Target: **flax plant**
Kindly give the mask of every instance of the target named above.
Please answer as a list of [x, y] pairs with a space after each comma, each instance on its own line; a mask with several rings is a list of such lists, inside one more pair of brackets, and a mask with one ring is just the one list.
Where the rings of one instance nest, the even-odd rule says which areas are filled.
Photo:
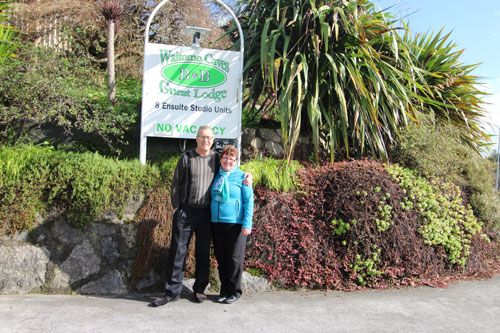
[[416, 34], [413, 38], [410, 33], [406, 33], [404, 37], [405, 42], [409, 46], [422, 75], [417, 77], [417, 93], [419, 99], [415, 99], [423, 113], [433, 114], [438, 122], [450, 123], [459, 129], [458, 134], [462, 143], [479, 152], [483, 142], [487, 142], [488, 138], [480, 123], [480, 118], [486, 116], [486, 112], [483, 107], [485, 103], [483, 97], [488, 94], [480, 90], [480, 78], [471, 74], [480, 64], [465, 65], [460, 60], [464, 50], [450, 40], [451, 33], [443, 34], [443, 28], [437, 33]]
[[[246, 47], [245, 81], [250, 89], [245, 104], [256, 105], [264, 96], [272, 100], [271, 106], [278, 105], [286, 156], [290, 160], [300, 133], [307, 129], [312, 132], [315, 156], [317, 162], [321, 136], [325, 139], [332, 163], [335, 151], [344, 153], [345, 157], [370, 155], [386, 159], [388, 144], [399, 141], [399, 131], [412, 121], [417, 122], [416, 111], [431, 112], [438, 106], [446, 109], [448, 119], [467, 129], [464, 136], [473, 141], [482, 136], [474, 121], [479, 111], [467, 113], [454, 103], [458, 100], [452, 98], [441, 102], [433, 100], [433, 93], [437, 87], [428, 85], [429, 76], [439, 75], [420, 67], [419, 57], [415, 53], [418, 48], [413, 41], [396, 31], [407, 27], [395, 27], [395, 20], [391, 15], [376, 10], [371, 2], [363, 0], [352, 1], [336, 0], [241, 0], [240, 21], [244, 30]], [[475, 98], [474, 91], [469, 90], [469, 103]], [[260, 112], [267, 112], [264, 105]]]

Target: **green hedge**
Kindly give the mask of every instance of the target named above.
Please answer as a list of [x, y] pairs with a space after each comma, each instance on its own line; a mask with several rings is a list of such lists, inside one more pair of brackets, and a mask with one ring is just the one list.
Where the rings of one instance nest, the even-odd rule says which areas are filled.
[[103, 157], [96, 153], [76, 153], [57, 151], [49, 147], [39, 147], [28, 145], [13, 147], [0, 147], [0, 233], [13, 233], [18, 230], [32, 229], [38, 213], [42, 214], [52, 208], [58, 209], [69, 218], [68, 222], [76, 226], [81, 227], [100, 214], [109, 209], [115, 210], [120, 213], [127, 201], [133, 193], [148, 190], [160, 181], [160, 172], [157, 167], [143, 166], [136, 160], [132, 161], [126, 161]]
[[436, 178], [459, 186], [463, 193], [467, 203], [470, 203], [475, 216], [485, 223], [485, 228], [490, 231], [498, 232], [500, 228], [500, 196], [494, 186], [495, 180], [495, 164], [479, 155], [460, 141], [459, 136], [460, 130], [451, 125], [437, 125], [433, 120], [432, 116], [419, 115], [420, 126], [411, 125], [403, 134], [401, 143], [392, 150], [390, 161], [415, 171], [421, 176], [428, 179]]

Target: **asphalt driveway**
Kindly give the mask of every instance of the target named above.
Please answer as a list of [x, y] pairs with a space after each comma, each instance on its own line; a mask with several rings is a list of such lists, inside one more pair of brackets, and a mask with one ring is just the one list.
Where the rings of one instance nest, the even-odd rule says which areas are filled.
[[486, 281], [468, 281], [451, 284], [445, 289], [425, 287], [385, 290], [372, 290], [357, 292], [270, 292], [245, 295], [231, 306], [215, 303], [215, 295], [210, 295], [209, 300], [201, 304], [195, 303], [188, 297], [183, 297], [178, 301], [155, 309], [147, 306], [151, 299], [148, 295], [112, 297], [46, 295], [33, 294], [27, 295], [0, 295], [0, 332], [293, 332], [500, 332], [500, 276]]

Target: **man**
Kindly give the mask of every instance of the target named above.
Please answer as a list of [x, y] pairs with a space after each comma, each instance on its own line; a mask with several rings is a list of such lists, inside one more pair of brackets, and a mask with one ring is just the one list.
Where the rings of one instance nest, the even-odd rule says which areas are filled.
[[[154, 307], [161, 306], [179, 299], [182, 288], [182, 282], [184, 275], [184, 263], [191, 237], [194, 231], [196, 236], [195, 251], [195, 281], [193, 288], [195, 300], [201, 303], [208, 298], [204, 293], [209, 280], [209, 254], [211, 238], [210, 207], [210, 188], [215, 174], [219, 171], [220, 165], [219, 155], [211, 150], [214, 138], [214, 134], [210, 126], [203, 126], [198, 129], [196, 139], [197, 145], [196, 149], [183, 153], [180, 157], [175, 170], [171, 188], [171, 200], [174, 211], [172, 226], [172, 237], [167, 266], [166, 289], [165, 296], [154, 300], [150, 305]], [[252, 181], [250, 174], [246, 174], [245, 184], [251, 185]]]

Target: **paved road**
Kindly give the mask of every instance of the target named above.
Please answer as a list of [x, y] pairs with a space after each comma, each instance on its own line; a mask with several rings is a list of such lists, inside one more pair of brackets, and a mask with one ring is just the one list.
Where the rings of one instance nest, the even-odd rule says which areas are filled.
[[245, 295], [233, 305], [223, 305], [214, 302], [215, 295], [211, 296], [209, 301], [201, 304], [194, 303], [188, 298], [182, 298], [177, 302], [158, 308], [147, 307], [150, 300], [148, 296], [119, 297], [121, 298], [53, 295], [0, 295], [0, 332], [219, 332], [481, 332], [500, 332], [500, 275], [490, 280], [454, 283], [446, 289], [425, 287], [391, 290], [371, 290], [359, 292], [271, 292]]

